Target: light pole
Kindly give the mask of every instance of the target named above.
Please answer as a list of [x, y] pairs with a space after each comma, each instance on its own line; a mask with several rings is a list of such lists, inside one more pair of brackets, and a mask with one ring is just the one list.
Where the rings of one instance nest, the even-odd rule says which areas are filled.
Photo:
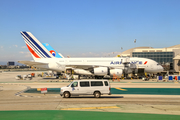
[[135, 49], [136, 47], [136, 38], [134, 41], [135, 45]]

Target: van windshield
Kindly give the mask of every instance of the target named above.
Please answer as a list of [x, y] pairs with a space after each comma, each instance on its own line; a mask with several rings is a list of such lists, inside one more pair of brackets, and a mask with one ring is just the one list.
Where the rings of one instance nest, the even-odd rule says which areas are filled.
[[74, 82], [72, 82], [66, 87], [68, 87]]

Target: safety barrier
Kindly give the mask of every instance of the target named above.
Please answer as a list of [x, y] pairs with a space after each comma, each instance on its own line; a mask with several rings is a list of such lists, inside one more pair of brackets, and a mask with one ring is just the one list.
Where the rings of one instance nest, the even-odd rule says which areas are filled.
[[163, 76], [157, 76], [157, 82], [163, 82]]
[[179, 79], [178, 78], [178, 76], [175, 76], [175, 80]]
[[178, 76], [178, 80], [176, 81], [180, 82], [180, 76]]
[[168, 82], [173, 82], [174, 80], [173, 81], [173, 76], [168, 76]]
[[157, 76], [157, 82], [180, 82], [180, 76], [169, 76], [164, 79], [163, 80], [163, 76]]
[[173, 80], [173, 76], [168, 76], [168, 82], [180, 82], [180, 76], [174, 76], [174, 78]]

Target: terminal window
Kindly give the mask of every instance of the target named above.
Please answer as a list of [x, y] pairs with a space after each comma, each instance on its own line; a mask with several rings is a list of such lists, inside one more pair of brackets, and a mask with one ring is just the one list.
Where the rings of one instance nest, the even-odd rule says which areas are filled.
[[148, 58], [156, 61], [157, 62], [162, 64], [163, 63], [173, 63], [173, 61], [174, 53], [172, 52], [133, 52], [132, 55], [132, 57], [137, 57]]

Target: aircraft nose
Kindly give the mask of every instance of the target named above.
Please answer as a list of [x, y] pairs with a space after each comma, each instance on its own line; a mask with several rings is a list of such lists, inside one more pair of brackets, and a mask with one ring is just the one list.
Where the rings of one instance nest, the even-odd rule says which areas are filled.
[[159, 66], [161, 72], [165, 71], [163, 70], [165, 69], [161, 66]]

